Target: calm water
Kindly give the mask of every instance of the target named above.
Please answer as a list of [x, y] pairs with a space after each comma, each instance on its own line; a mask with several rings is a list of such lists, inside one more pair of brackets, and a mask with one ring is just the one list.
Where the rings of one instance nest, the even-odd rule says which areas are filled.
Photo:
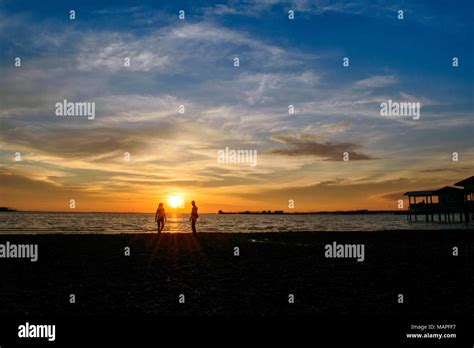
[[[344, 215], [239, 215], [200, 214], [198, 222], [198, 231], [207, 232], [274, 232], [297, 231], [366, 231], [416, 229], [461, 229], [474, 228], [473, 224], [466, 225], [461, 223], [446, 224], [437, 222], [426, 222], [408, 223], [405, 216], [388, 214]], [[157, 230], [154, 221], [154, 214], [114, 213], [46, 213], [16, 212], [14, 213], [0, 213], [0, 234], [19, 233], [105, 233], [124, 233], [153, 232]], [[167, 214], [168, 220], [165, 226], [164, 232], [190, 232], [189, 214]]]

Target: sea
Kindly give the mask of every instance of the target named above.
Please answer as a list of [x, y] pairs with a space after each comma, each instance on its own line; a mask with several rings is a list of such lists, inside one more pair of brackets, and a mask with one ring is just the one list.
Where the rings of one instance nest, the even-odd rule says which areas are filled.
[[[240, 233], [263, 232], [291, 232], [310, 231], [314, 232], [333, 231], [357, 231], [372, 232], [384, 230], [432, 230], [455, 229], [474, 229], [474, 224], [433, 222], [427, 222], [420, 216], [418, 222], [408, 222], [406, 216], [388, 213], [369, 214], [316, 214], [312, 215], [282, 214], [200, 214], [197, 224], [197, 230], [203, 232], [213, 232], [224, 233], [235, 232]], [[55, 233], [76, 234], [85, 234], [156, 233], [156, 228], [153, 213], [70, 213], [48, 212], [0, 212], [0, 234], [51, 234]], [[184, 233], [191, 233], [189, 214], [168, 214], [166, 223], [163, 232]]]

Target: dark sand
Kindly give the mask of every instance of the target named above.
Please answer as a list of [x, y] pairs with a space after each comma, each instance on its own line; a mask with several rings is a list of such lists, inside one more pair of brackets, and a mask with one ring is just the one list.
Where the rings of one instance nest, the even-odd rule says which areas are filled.
[[[320, 233], [200, 234], [77, 235], [0, 235], [0, 243], [39, 243], [39, 261], [34, 263], [24, 259], [0, 259], [0, 316], [49, 315], [79, 316], [86, 315], [141, 316], [146, 315], [171, 316], [278, 317], [284, 316], [349, 317], [379, 316], [390, 317], [422, 316], [471, 315], [474, 311], [471, 290], [473, 279], [474, 231], [405, 231], [358, 233], [324, 232]], [[324, 245], [331, 242], [365, 244], [365, 262], [358, 262], [354, 259], [329, 259], [324, 257]], [[404, 293], [405, 302], [402, 306], [396, 302], [398, 293]], [[452, 246], [460, 247], [460, 256], [452, 257]], [[178, 304], [178, 294], [185, 294], [186, 304]], [[69, 304], [70, 293], [76, 294], [76, 304]], [[289, 293], [295, 294], [295, 304], [288, 304]], [[125, 246], [131, 247], [131, 257], [123, 255]], [[240, 256], [233, 255], [235, 245], [240, 248]]]

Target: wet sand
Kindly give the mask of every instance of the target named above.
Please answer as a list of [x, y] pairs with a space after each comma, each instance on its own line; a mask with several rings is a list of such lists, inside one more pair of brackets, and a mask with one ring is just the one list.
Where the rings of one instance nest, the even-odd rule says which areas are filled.
[[[67, 316], [105, 316], [123, 317], [162, 316], [249, 317], [254, 318], [310, 316], [319, 317], [396, 317], [456, 314], [461, 316], [474, 313], [474, 306], [469, 293], [473, 277], [474, 231], [391, 231], [365, 233], [343, 232], [225, 234], [221, 233], [176, 234], [80, 235], [0, 235], [0, 243], [37, 243], [39, 247], [38, 262], [22, 259], [0, 259], [0, 317], [38, 315]], [[365, 245], [365, 260], [359, 263], [354, 259], [333, 259], [325, 257], [325, 244], [340, 243], [356, 243]], [[459, 257], [452, 256], [452, 246], [459, 246]], [[397, 296], [404, 293], [404, 305], [397, 304]], [[70, 294], [75, 294], [76, 304], [69, 304]], [[288, 294], [294, 294], [295, 303], [288, 303]], [[179, 294], [184, 294], [185, 303], [179, 303]], [[239, 248], [240, 256], [235, 256], [235, 246]], [[130, 247], [130, 256], [126, 256], [126, 247]]]

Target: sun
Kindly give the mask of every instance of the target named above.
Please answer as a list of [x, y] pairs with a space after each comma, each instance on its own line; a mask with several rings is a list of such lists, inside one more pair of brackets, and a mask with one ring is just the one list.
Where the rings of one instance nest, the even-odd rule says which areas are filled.
[[174, 195], [175, 196], [170, 196], [168, 199], [168, 205], [173, 208], [184, 208], [184, 201], [182, 197]]

